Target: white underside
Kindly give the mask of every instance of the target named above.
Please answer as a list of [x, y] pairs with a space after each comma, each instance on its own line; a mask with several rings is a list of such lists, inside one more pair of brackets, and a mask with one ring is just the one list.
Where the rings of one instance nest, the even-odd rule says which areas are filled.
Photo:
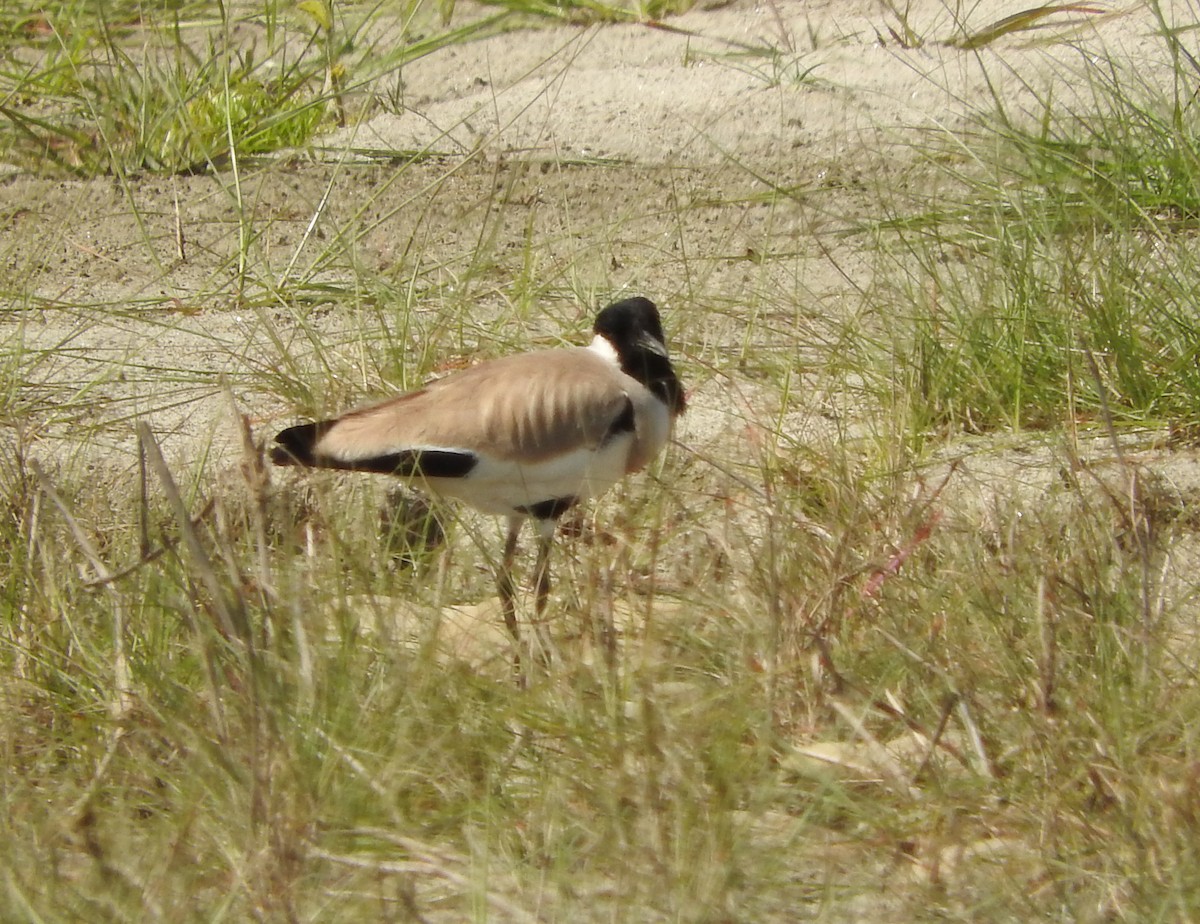
[[580, 449], [539, 463], [521, 463], [483, 458], [465, 478], [424, 478], [429, 489], [441, 495], [458, 499], [486, 513], [509, 516], [520, 513], [519, 508], [557, 499], [573, 497], [581, 501], [601, 494], [625, 476], [632, 435], [624, 433], [597, 450]]

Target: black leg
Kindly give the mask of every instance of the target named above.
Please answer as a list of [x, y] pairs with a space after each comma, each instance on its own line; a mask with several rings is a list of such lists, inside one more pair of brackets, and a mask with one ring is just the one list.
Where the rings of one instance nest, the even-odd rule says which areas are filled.
[[523, 519], [519, 517], [509, 517], [508, 525], [501, 565], [496, 575], [503, 616], [507, 629], [519, 646], [520, 634], [516, 616], [515, 597], [515, 590], [512, 577], [512, 568], [514, 561], [518, 537]]
[[543, 519], [536, 522], [538, 533], [538, 548], [535, 569], [535, 598], [536, 602], [534, 627], [540, 649], [540, 660], [548, 663], [552, 649], [550, 637], [544, 617], [551, 588], [550, 567], [550, 554], [557, 523], [555, 519]]
[[549, 560], [552, 537], [539, 536], [538, 543], [538, 551], [535, 569], [536, 613], [540, 621], [546, 607], [551, 587], [551, 583], [549, 571]]

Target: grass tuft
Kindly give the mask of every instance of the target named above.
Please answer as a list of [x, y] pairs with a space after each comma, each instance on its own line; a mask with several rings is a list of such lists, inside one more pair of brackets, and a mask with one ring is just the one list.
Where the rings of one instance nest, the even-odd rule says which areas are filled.
[[1079, 78], [1091, 94], [1090, 106], [1082, 111], [1045, 96], [1033, 119], [1017, 119], [1003, 109], [968, 139], [951, 139], [951, 148], [935, 149], [934, 162], [949, 177], [951, 194], [929, 209], [898, 216], [880, 227], [893, 237], [898, 262], [906, 267], [897, 300], [913, 307], [896, 333], [897, 368], [907, 381], [903, 392], [919, 395], [917, 430], [950, 425], [973, 431], [1046, 427], [1072, 420], [1095, 420], [1109, 412], [1121, 423], [1139, 425], [1185, 419], [1198, 407], [1192, 372], [1197, 316], [1184, 282], [1197, 268], [1187, 232], [1195, 223], [1200, 165], [1181, 102], [1140, 83], [1137, 76], [1108, 61], [1099, 65], [1084, 58]]
[[[1192, 65], [1181, 30], [1161, 32], [1174, 71], [1142, 74], [1085, 51], [1066, 73], [1078, 95], [1042, 94], [1030, 113], [997, 105], [962, 132], [907, 136], [876, 175], [846, 157], [819, 181], [752, 163], [713, 168], [405, 153], [360, 164], [347, 146], [323, 164], [248, 158], [369, 116], [406, 61], [511, 25], [513, 13], [335, 3], [249, 6], [13, 3], [0, 10], [6, 157], [23, 159], [28, 202], [4, 210], [0, 335], [0, 907], [26, 920], [931, 920], [1187, 920], [1199, 901], [1200, 737], [1195, 600], [1199, 482], [1191, 455], [1198, 391]], [[370, 479], [266, 468], [260, 444], [287, 423], [417, 384], [485, 355], [586, 340], [592, 311], [613, 292], [659, 298], [693, 409], [667, 457], [567, 523], [554, 557], [553, 662], [521, 689], [492, 595], [501, 531], [487, 519], [422, 504]], [[752, 69], [778, 93], [811, 89], [811, 72], [788, 52], [715, 59]], [[658, 17], [666, 8], [570, 6], [522, 9], [549, 22]], [[886, 4], [906, 45], [922, 41], [910, 4]], [[1023, 33], [1042, 19], [1028, 13], [976, 41]]]

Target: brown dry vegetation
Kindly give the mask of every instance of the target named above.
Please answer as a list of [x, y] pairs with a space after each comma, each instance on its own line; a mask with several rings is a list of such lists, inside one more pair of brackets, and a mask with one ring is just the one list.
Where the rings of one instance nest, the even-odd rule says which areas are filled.
[[[364, 4], [115, 5], [103, 15], [68, 4], [0, 12], [5, 67], [0, 77], [0, 418], [0, 760], [0, 907], [6, 920], [533, 921], [1188, 920], [1196, 915], [1200, 784], [1195, 581], [1197, 554], [1195, 230], [1200, 184], [1193, 4], [819, 3], [785, 1], [679, 10], [656, 6], [376, 7]], [[264, 471], [258, 448], [280, 425], [408, 386], [484, 355], [584, 339], [594, 310], [615, 294], [638, 292], [660, 302], [692, 407], [662, 465], [589, 508], [555, 550], [554, 664], [521, 690], [490, 587], [499, 531], [487, 519], [440, 509], [446, 544], [414, 549], [375, 480]], [[613, 661], [592, 640], [610, 619], [620, 635]]]

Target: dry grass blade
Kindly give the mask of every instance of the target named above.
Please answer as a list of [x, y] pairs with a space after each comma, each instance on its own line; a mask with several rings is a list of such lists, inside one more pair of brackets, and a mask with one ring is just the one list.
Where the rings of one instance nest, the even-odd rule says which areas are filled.
[[[163, 554], [175, 548], [179, 541], [178, 537], [164, 537], [157, 547], [151, 547], [148, 541], [143, 545], [140, 557], [135, 561], [115, 571], [110, 571], [104, 576], [99, 576], [84, 582], [84, 587], [93, 588], [118, 582], [161, 558]], [[193, 528], [200, 526], [212, 513], [215, 507], [215, 501], [210, 499], [199, 512], [189, 520]]]
[[241, 445], [240, 471], [250, 502], [251, 523], [257, 556], [259, 586], [267, 593], [272, 592], [270, 558], [267, 534], [269, 515], [269, 499], [270, 479], [262, 449], [255, 443], [248, 416], [240, 411], [232, 391], [226, 381], [223, 387], [230, 410], [237, 424]]
[[1001, 38], [1012, 33], [1038, 28], [1047, 17], [1061, 13], [1077, 13], [1091, 15], [1103, 14], [1109, 11], [1104, 8], [1086, 4], [1061, 3], [1063, 4], [1050, 4], [1009, 15], [961, 39], [950, 41], [946, 44], [966, 50], [974, 50], [984, 47]]
[[936, 750], [940, 748], [953, 757], [965, 768], [970, 768], [970, 761], [957, 746], [950, 742], [943, 740], [952, 713], [959, 697], [952, 694], [946, 697], [939, 712], [939, 718], [932, 734], [919, 722], [912, 718], [889, 693], [886, 699], [876, 699], [872, 704], [883, 713], [898, 719], [906, 725], [912, 733], [925, 742], [926, 752], [912, 775], [913, 780], [919, 780], [930, 763]]
[[183, 537], [183, 541], [202, 583], [209, 594], [220, 632], [228, 639], [249, 640], [249, 631], [244, 611], [239, 601], [230, 602], [207, 552], [196, 531], [174, 479], [162, 455], [161, 450], [148, 424], [139, 421], [137, 428], [139, 441], [152, 471], [158, 479]]
[[943, 741], [943, 736], [948, 726], [950, 716], [954, 707], [954, 698], [950, 697], [946, 700], [941, 711], [937, 725], [932, 735], [922, 734], [926, 742], [926, 751], [913, 773], [913, 780], [920, 780], [933, 758], [935, 752], [938, 747], [943, 747], [962, 763], [966, 766], [966, 760], [958, 749]]
[[134, 698], [125, 645], [127, 614], [125, 600], [112, 583], [114, 576], [87, 535], [57, 492], [49, 478], [35, 461], [31, 461], [30, 465], [44, 494], [49, 498], [64, 519], [76, 543], [96, 572], [98, 581], [108, 589], [112, 602], [113, 624], [113, 654], [114, 698], [110, 705], [110, 715], [118, 720], [125, 716], [133, 704]]
[[[458, 866], [468, 866], [467, 858], [449, 856], [441, 851], [426, 854], [417, 860], [381, 860], [328, 852], [309, 842], [307, 851], [313, 857], [344, 866], [371, 871], [382, 875], [423, 876], [441, 879], [460, 889], [467, 895], [474, 893], [479, 887], [470, 877], [451, 868], [451, 864]], [[491, 890], [483, 891], [484, 900], [496, 911], [505, 915], [512, 920], [534, 924], [541, 919], [508, 899]]]
[[843, 720], [847, 722], [868, 749], [872, 764], [897, 791], [913, 799], [920, 797], [920, 791], [913, 785], [909, 775], [884, 744], [873, 735], [859, 716], [847, 706], [835, 699], [830, 699], [831, 706]]
[[1047, 598], [1047, 581], [1044, 575], [1038, 578], [1036, 614], [1041, 649], [1038, 666], [1039, 670], [1038, 705], [1043, 712], [1050, 714], [1056, 709], [1055, 695], [1057, 679], [1057, 615]]
[[965, 698], [959, 697], [956, 706], [960, 719], [964, 726], [976, 758], [976, 771], [990, 780], [995, 778], [995, 773], [981, 734], [971, 712], [969, 704]]

